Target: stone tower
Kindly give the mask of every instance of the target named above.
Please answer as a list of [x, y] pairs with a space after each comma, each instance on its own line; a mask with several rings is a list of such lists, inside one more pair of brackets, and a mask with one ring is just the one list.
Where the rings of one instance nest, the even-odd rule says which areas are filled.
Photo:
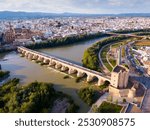
[[117, 65], [114, 69], [111, 75], [111, 85], [116, 88], [120, 89], [125, 88], [128, 86], [129, 75], [129, 71], [126, 67], [119, 65]]

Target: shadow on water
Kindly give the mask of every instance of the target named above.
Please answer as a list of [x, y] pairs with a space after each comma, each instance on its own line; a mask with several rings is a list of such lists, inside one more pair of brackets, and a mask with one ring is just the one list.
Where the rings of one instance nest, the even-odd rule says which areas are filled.
[[24, 68], [24, 66], [14, 64], [10, 64], [0, 63], [2, 64], [2, 69], [4, 70], [11, 71], [15, 72], [14, 71], [20, 70]]
[[[17, 75], [13, 74], [10, 74], [10, 77], [11, 79], [16, 78], [20, 79], [20, 80], [20, 85], [24, 85], [25, 83], [26, 78], [27, 80], [27, 76], [23, 75], [15, 74]], [[25, 80], [21, 80], [21, 79], [23, 79]]]
[[6, 52], [4, 53], [0, 53], [0, 62], [4, 60], [5, 58], [6, 57], [11, 54], [16, 53], [14, 52]]

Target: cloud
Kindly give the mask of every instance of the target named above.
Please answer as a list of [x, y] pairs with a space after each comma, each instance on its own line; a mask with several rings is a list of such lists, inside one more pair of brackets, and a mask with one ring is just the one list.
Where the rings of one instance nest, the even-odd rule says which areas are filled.
[[112, 5], [113, 6], [120, 6], [124, 4], [124, 2], [119, 0], [108, 0], [108, 4]]
[[63, 12], [69, 12], [88, 13], [119, 13], [134, 12], [150, 12], [150, 8], [149, 10], [150, 4], [150, 0], [0, 0], [0, 10], [22, 11], [43, 12], [54, 12], [58, 13]]

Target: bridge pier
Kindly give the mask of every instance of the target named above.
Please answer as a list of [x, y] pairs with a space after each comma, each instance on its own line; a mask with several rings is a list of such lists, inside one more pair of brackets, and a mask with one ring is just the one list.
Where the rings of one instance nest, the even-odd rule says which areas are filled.
[[49, 64], [50, 68], [52, 66], [54, 66], [57, 64], [55, 62], [50, 61]]
[[78, 72], [77, 75], [77, 77], [82, 77], [86, 74], [82, 72]]
[[44, 60], [44, 58], [40, 57], [39, 56], [38, 61], [43, 62]]
[[21, 55], [24, 56], [25, 56], [26, 51], [25, 53], [25, 51], [21, 51]]
[[33, 55], [29, 53], [27, 57], [28, 59], [32, 60], [33, 56]]
[[28, 57], [28, 54], [30, 53], [26, 52], [25, 53], [25, 57]]
[[103, 84], [104, 82], [100, 77], [98, 80], [98, 84], [97, 85], [99, 86]]
[[56, 64], [55, 67], [57, 69], [61, 68], [63, 66], [60, 64]]
[[18, 53], [22, 53], [23, 51], [19, 48], [17, 49]]
[[49, 60], [48, 59], [44, 59], [43, 63], [48, 64], [49, 62]]
[[38, 58], [38, 56], [37, 55], [33, 55], [32, 61], [33, 60], [37, 60]]
[[62, 66], [61, 71], [65, 72], [66, 70], [67, 72], [68, 68], [64, 66]]
[[70, 68], [68, 72], [68, 74], [72, 74], [76, 73], [76, 70]]
[[93, 81], [94, 77], [90, 75], [88, 75], [87, 78], [87, 82], [89, 82]]

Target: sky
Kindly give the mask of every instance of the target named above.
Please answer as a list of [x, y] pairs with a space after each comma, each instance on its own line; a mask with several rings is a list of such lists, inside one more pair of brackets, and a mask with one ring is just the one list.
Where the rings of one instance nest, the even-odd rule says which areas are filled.
[[0, 11], [18, 11], [35, 12], [39, 12], [58, 13], [70, 12], [73, 13], [78, 13], [97, 14], [110, 14], [129, 13], [150, 13], [150, 0], [0, 0]]

